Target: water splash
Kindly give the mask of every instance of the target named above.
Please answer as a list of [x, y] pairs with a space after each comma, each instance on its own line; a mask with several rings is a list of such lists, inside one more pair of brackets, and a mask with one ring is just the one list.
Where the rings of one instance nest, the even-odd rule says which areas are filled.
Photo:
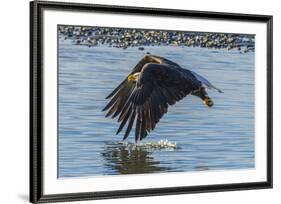
[[166, 139], [164, 140], [155, 141], [147, 142], [141, 142], [141, 143], [137, 145], [134, 143], [126, 143], [118, 142], [119, 145], [123, 145], [126, 146], [127, 149], [132, 149], [130, 150], [138, 149], [155, 150], [173, 150], [180, 149], [176, 142], [174, 142], [170, 141]]
[[177, 142], [172, 142], [166, 139], [165, 140], [161, 140], [157, 142], [148, 142], [143, 144], [145, 147], [155, 149], [179, 149], [179, 148], [176, 143]]

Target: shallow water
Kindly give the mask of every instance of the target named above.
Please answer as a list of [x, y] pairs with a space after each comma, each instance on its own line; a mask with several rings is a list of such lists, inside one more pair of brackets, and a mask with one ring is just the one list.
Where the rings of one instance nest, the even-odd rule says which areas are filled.
[[[237, 169], [254, 168], [254, 52], [240, 54], [237, 50], [229, 51], [222, 49], [215, 49], [184, 47], [160, 46], [150, 46], [141, 51], [134, 47], [125, 50], [103, 46], [91, 47], [73, 45], [71, 40], [59, 40], [59, 47], [59, 170], [59, 177], [74, 177], [104, 175], [113, 175], [135, 173], [176, 172]], [[119, 126], [116, 120], [104, 117], [105, 113], [101, 111], [107, 102], [105, 98], [125, 77], [146, 52], [165, 57], [177, 63], [183, 67], [199, 73], [205, 77], [214, 85], [223, 90], [224, 94], [211, 90], [207, 91], [215, 104], [212, 108], [206, 108], [200, 99], [193, 96], [189, 96], [169, 108], [169, 112], [161, 120], [155, 130], [142, 143], [157, 142], [162, 139], [167, 139], [178, 144], [176, 149], [169, 148], [153, 149], [140, 147], [134, 148], [126, 144], [134, 142], [133, 131], [125, 143], [121, 143], [123, 135], [114, 135]]]

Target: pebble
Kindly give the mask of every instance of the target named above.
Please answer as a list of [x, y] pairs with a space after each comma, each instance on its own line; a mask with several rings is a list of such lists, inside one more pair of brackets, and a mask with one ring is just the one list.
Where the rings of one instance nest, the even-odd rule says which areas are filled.
[[254, 35], [246, 34], [213, 33], [177, 31], [158, 31], [136, 29], [114, 28], [91, 27], [75, 26], [59, 26], [58, 30], [60, 38], [65, 39], [63, 40], [71, 39], [75, 45], [85, 45], [91, 47], [93, 46], [104, 45], [111, 47], [126, 49], [129, 47], [138, 47], [138, 50], [144, 50], [146, 46], [159, 46], [161, 45], [166, 46], [168, 45], [177, 46], [213, 48], [219, 49], [224, 48], [231, 50], [235, 49], [242, 53], [246, 53], [255, 50], [255, 40]]

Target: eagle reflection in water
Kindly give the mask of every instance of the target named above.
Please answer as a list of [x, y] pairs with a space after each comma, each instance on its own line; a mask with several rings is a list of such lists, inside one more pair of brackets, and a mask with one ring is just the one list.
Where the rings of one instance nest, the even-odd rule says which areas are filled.
[[155, 160], [152, 155], [152, 153], [149, 149], [142, 147], [130, 146], [125, 144], [115, 143], [117, 144], [112, 143], [112, 144], [105, 145], [105, 149], [101, 154], [105, 161], [105, 167], [115, 172], [111, 174], [136, 174], [149, 173], [166, 172], [171, 169], [167, 167], [160, 166], [160, 162]]

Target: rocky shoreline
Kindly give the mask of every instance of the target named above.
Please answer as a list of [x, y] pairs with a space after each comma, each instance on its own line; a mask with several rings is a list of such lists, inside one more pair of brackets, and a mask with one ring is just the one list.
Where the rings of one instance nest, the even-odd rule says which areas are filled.
[[200, 32], [172, 31], [148, 30], [138, 29], [116, 28], [89, 27], [77, 26], [59, 26], [58, 29], [59, 37], [64, 40], [71, 39], [74, 45], [85, 45], [89, 47], [101, 45], [107, 45], [110, 47], [120, 48], [125, 49], [129, 47], [138, 47], [139, 50], [145, 50], [145, 46], [165, 46], [169, 45], [174, 46], [179, 46], [211, 48], [221, 49], [222, 48], [229, 50], [235, 49], [241, 53], [244, 53], [255, 50], [255, 36], [247, 34], [212, 33]]

